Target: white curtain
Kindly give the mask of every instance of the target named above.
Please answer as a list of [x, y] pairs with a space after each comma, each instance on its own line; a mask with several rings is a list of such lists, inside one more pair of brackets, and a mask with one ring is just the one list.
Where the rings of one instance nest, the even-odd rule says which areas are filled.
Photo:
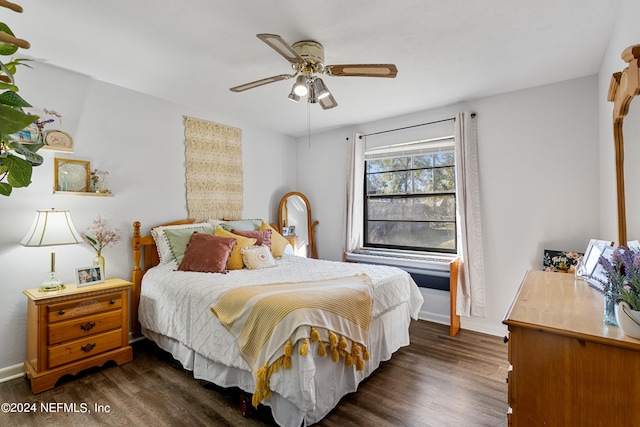
[[486, 306], [484, 276], [484, 259], [482, 241], [478, 162], [478, 151], [476, 117], [476, 113], [462, 112], [456, 115], [454, 129], [456, 165], [456, 179], [458, 227], [458, 251], [462, 264], [459, 270], [458, 281], [457, 306], [456, 311], [458, 315], [486, 317]]
[[348, 138], [349, 142], [349, 153], [347, 161], [347, 166], [346, 213], [346, 236], [344, 252], [352, 251], [361, 247], [363, 227], [364, 179], [364, 170], [365, 136], [355, 133]]

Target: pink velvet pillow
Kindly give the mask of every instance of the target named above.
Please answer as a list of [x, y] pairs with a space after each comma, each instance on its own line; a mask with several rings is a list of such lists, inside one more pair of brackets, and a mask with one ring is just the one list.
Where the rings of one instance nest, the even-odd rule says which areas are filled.
[[271, 237], [272, 233], [271, 230], [259, 230], [253, 231], [239, 230], [235, 229], [230, 232], [245, 237], [253, 238], [257, 239], [255, 245], [259, 246], [264, 245], [271, 247]]
[[227, 261], [230, 253], [236, 243], [236, 239], [217, 236], [210, 234], [194, 232], [187, 247], [183, 258], [178, 268], [179, 271], [207, 272], [216, 273], [227, 273]]

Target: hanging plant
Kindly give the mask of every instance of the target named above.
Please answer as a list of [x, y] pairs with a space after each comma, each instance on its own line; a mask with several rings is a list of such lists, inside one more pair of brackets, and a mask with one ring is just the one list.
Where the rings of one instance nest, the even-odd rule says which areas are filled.
[[[44, 144], [40, 132], [35, 141], [21, 142], [10, 136], [21, 131], [38, 120], [38, 116], [25, 113], [24, 109], [32, 106], [17, 93], [19, 89], [15, 82], [14, 76], [19, 65], [24, 65], [25, 59], [12, 59], [7, 62], [0, 60], [0, 90], [4, 91], [0, 95], [0, 195], [9, 196], [14, 188], [26, 187], [31, 183], [32, 169], [42, 164], [43, 158], [37, 152]], [[11, 56], [18, 50], [18, 46], [11, 43], [0, 41], [0, 56]], [[0, 22], [0, 32], [13, 36], [12, 32], [6, 24]]]

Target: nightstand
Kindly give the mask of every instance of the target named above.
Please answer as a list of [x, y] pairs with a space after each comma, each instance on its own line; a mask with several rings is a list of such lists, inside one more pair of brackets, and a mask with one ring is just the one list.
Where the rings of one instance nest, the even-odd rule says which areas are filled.
[[69, 374], [75, 375], [79, 372], [92, 367], [101, 366], [108, 361], [113, 361], [119, 365], [131, 361], [133, 357], [132, 349], [128, 342], [129, 330], [129, 293], [133, 283], [121, 279], [111, 278], [100, 284], [78, 287], [74, 284], [67, 284], [63, 290], [52, 292], [39, 292], [37, 288], [24, 291], [28, 299], [27, 340], [27, 358], [25, 362], [25, 371], [31, 382], [32, 393], [38, 393], [51, 389], [62, 376]]
[[294, 252], [297, 248], [298, 236], [296, 235], [291, 235], [287, 236], [284, 236], [289, 242], [294, 250]]

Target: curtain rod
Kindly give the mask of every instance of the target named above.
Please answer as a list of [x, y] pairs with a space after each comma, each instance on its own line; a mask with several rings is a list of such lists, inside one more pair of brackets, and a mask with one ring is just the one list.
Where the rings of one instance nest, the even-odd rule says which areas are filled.
[[455, 121], [454, 117], [450, 118], [429, 122], [415, 125], [399, 128], [393, 129], [367, 134], [361, 135], [360, 138], [370, 136], [382, 134], [401, 130], [404, 130], [417, 127], [435, 124], [450, 121]]

